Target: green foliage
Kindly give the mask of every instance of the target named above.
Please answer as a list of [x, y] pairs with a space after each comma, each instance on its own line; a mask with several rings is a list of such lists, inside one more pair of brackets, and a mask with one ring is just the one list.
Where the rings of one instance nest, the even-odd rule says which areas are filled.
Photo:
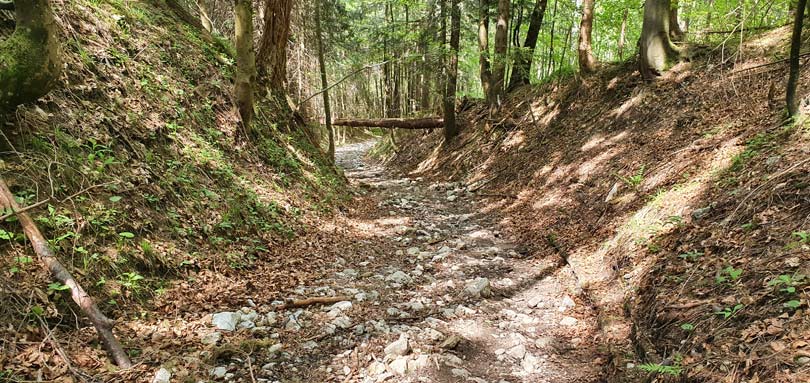
[[736, 269], [732, 266], [728, 266], [717, 273], [715, 280], [718, 284], [726, 282], [733, 282], [738, 280], [743, 273], [743, 269]]
[[679, 354], [675, 354], [673, 358], [673, 362], [671, 364], [655, 363], [648, 363], [637, 366], [637, 368], [647, 372], [675, 376], [680, 376], [683, 371], [682, 365], [681, 365], [683, 357]]
[[619, 176], [622, 181], [633, 188], [638, 188], [644, 180], [644, 176], [645, 166], [642, 165], [636, 173], [630, 176], [625, 177]]
[[688, 332], [694, 331], [695, 327], [692, 323], [684, 323], [680, 325], [680, 327], [681, 329]]
[[723, 309], [714, 313], [717, 315], [719, 315], [723, 317], [723, 319], [728, 319], [738, 313], [738, 312], [744, 308], [744, 304], [737, 304], [736, 306], [723, 308]]
[[691, 250], [690, 252], [684, 253], [678, 255], [679, 258], [689, 261], [694, 261], [698, 259], [700, 257], [704, 255], [704, 253], [696, 250]]

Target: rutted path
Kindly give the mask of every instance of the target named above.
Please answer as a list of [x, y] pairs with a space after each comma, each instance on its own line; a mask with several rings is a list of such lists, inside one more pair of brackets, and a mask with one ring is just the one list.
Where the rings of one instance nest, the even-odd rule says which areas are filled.
[[[577, 297], [580, 292], [572, 271], [559, 259], [537, 259], [498, 230], [497, 218], [482, 212], [481, 200], [457, 183], [428, 184], [419, 180], [392, 177], [385, 169], [362, 160], [372, 142], [339, 147], [337, 161], [363, 196], [379, 206], [370, 214], [345, 217], [357, 247], [344, 249], [346, 256], [335, 260], [333, 272], [324, 279], [289, 293], [291, 298], [322, 296], [346, 296], [352, 299], [331, 305], [277, 311], [270, 307], [243, 308], [240, 315], [215, 315], [220, 325], [242, 327], [267, 343], [247, 361], [236, 359], [211, 371], [214, 380], [273, 382], [382, 382], [599, 382], [603, 361], [596, 345], [597, 329], [594, 312]], [[213, 328], [208, 336], [219, 339]]]

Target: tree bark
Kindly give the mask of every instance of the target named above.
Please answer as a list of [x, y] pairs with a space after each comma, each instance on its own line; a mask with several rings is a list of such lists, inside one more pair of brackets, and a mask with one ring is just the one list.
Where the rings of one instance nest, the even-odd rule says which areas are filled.
[[341, 119], [334, 121], [334, 124], [338, 126], [357, 127], [370, 127], [396, 129], [432, 129], [444, 127], [444, 120], [440, 118], [424, 118], [412, 119], [390, 118], [386, 118], [384, 119]]
[[678, 14], [679, 0], [672, 0], [670, 14], [669, 12], [670, 37], [672, 41], [681, 41], [684, 39], [685, 33], [680, 26]]
[[12, 35], [0, 43], [0, 113], [11, 110], [21, 104], [34, 101], [46, 94], [57, 84], [62, 67], [57, 25], [48, 0], [17, 0], [15, 6], [16, 27]]
[[578, 58], [580, 71], [583, 73], [593, 73], [596, 69], [596, 60], [592, 52], [592, 38], [593, 16], [595, 0], [582, 0], [582, 16], [580, 25], [578, 51]]
[[495, 37], [495, 51], [492, 78], [491, 99], [492, 103], [490, 106], [493, 111], [498, 111], [503, 101], [505, 93], [505, 80], [507, 59], [508, 39], [508, 27], [510, 8], [510, 0], [498, 0], [498, 13]]
[[547, 6], [547, 0], [537, 0], [530, 18], [530, 23], [524, 43], [521, 50], [515, 54], [515, 59], [508, 89], [514, 89], [520, 86], [530, 84], [530, 73], [536, 46]]
[[797, 114], [799, 107], [796, 97], [796, 93], [799, 77], [800, 62], [799, 62], [804, 15], [806, 10], [807, 0], [798, 0], [794, 18], [793, 33], [791, 41], [790, 58], [790, 66], [786, 97], [788, 113], [792, 117]]
[[325, 118], [325, 124], [327, 129], [329, 142], [328, 155], [330, 161], [334, 163], [335, 159], [335, 144], [334, 131], [331, 119], [331, 112], [326, 69], [322, 27], [322, 14], [323, 2], [319, 0], [316, 5], [315, 10], [316, 37], [318, 48], [318, 60], [322, 87], [326, 90], [322, 93]]
[[206, 32], [211, 33], [213, 32], [213, 24], [208, 14], [206, 4], [205, 6], [204, 0], [197, 0], [196, 3], [198, 9], [200, 21], [202, 27]]
[[626, 38], [627, 22], [629, 10], [626, 7], [623, 12], [623, 16], [621, 25], [620, 30], [618, 45], [618, 56], [619, 60], [623, 60], [624, 47], [626, 43]]
[[246, 131], [250, 131], [249, 127], [254, 116], [254, 86], [256, 79], [256, 65], [253, 38], [253, 19], [252, 4], [251, 0], [234, 0], [235, 36], [235, 42], [237, 54], [236, 61], [236, 72], [235, 79], [234, 96], [241, 119]]
[[450, 46], [450, 54], [447, 71], [448, 73], [444, 101], [444, 131], [445, 141], [448, 142], [458, 135], [458, 127], [456, 122], [455, 109], [455, 104], [457, 87], [458, 69], [458, 59], [460, 39], [460, 9], [459, 4], [460, 0], [451, 0], [451, 23]]
[[491, 95], [491, 80], [492, 75], [491, 68], [489, 46], [489, 21], [490, 17], [489, 12], [490, 4], [489, 0], [479, 0], [479, 19], [478, 34], [479, 56], [479, 74], [484, 96], [488, 104], [492, 104]]
[[671, 6], [670, 0], [646, 0], [644, 11], [644, 17], [639, 45], [639, 69], [642, 76], [645, 80], [652, 80], [666, 70], [679, 57], [679, 50], [672, 42], [670, 36], [670, 18]]
[[40, 232], [32, 218], [20, 208], [4, 180], [0, 177], [0, 207], [14, 211], [24, 231], [40, 261], [46, 267], [56, 280], [68, 287], [73, 300], [92, 323], [98, 333], [103, 345], [117, 365], [122, 368], [130, 368], [132, 364], [126, 352], [112, 332], [114, 321], [106, 317], [95, 304], [93, 300], [71, 274], [58, 260], [50, 248], [47, 241]]
[[257, 62], [259, 79], [271, 87], [272, 91], [283, 93], [285, 89], [284, 85], [287, 77], [287, 49], [289, 40], [292, 0], [265, 0], [264, 24], [257, 56]]

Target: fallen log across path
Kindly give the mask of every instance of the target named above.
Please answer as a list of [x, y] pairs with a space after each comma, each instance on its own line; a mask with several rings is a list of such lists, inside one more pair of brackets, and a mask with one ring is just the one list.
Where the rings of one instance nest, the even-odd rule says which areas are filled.
[[333, 125], [351, 127], [385, 128], [396, 129], [429, 129], [442, 128], [444, 125], [444, 119], [432, 117], [430, 118], [425, 118], [405, 119], [397, 118], [375, 119], [340, 119], [333, 122]]

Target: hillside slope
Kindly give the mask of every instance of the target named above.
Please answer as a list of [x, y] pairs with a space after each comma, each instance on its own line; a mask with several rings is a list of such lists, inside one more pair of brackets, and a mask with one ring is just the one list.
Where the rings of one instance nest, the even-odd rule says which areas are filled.
[[[0, 171], [23, 207], [43, 202], [31, 212], [58, 254], [111, 317], [128, 319], [116, 329], [137, 363], [164, 362], [182, 342], [144, 341], [160, 316], [181, 317], [234, 302], [244, 303], [244, 296], [255, 291], [271, 292], [296, 282], [277, 270], [299, 266], [305, 260], [286, 256], [295, 249], [286, 245], [308, 232], [346, 198], [343, 178], [304, 133], [304, 126], [285, 104], [266, 99], [257, 106], [256, 136], [247, 137], [240, 127], [231, 98], [233, 63], [228, 41], [205, 35], [185, 23], [161, 0], [74, 0], [54, 3], [62, 34], [65, 68], [58, 89], [34, 105], [21, 106], [14, 115], [1, 116]], [[80, 370], [95, 372], [111, 370], [92, 330], [82, 326], [61, 286], [40, 269], [14, 218], [7, 218], [0, 230], [0, 380], [53, 379], [72, 367], [58, 355], [62, 346]], [[126, 376], [139, 376], [145, 367], [141, 365]], [[318, 254], [305, 261], [318, 265]]]
[[[700, 382], [807, 381], [810, 325], [806, 317], [810, 255], [808, 248], [808, 132], [803, 121], [790, 125], [784, 120], [782, 95], [788, 71], [784, 58], [789, 31], [779, 28], [744, 44], [745, 60], [732, 61], [733, 52], [701, 47], [692, 62], [679, 64], [653, 85], [641, 82], [634, 63], [604, 66], [597, 74], [580, 79], [554, 80], [532, 89], [524, 88], [511, 95], [500, 118], [490, 119], [485, 105], [465, 103], [463, 115], [469, 123], [454, 143], [437, 148], [442, 132], [409, 134], [396, 142], [401, 149], [387, 160], [412, 176], [463, 180], [469, 193], [481, 199], [487, 211], [505, 217], [500, 224], [511, 234], [530, 246], [526, 254], [540, 265], [547, 259], [561, 257], [576, 275], [582, 288], [578, 299], [599, 311], [601, 331], [597, 340], [611, 360], [604, 366], [613, 381], [691, 381]], [[800, 89], [809, 89], [810, 75], [801, 77]]]

